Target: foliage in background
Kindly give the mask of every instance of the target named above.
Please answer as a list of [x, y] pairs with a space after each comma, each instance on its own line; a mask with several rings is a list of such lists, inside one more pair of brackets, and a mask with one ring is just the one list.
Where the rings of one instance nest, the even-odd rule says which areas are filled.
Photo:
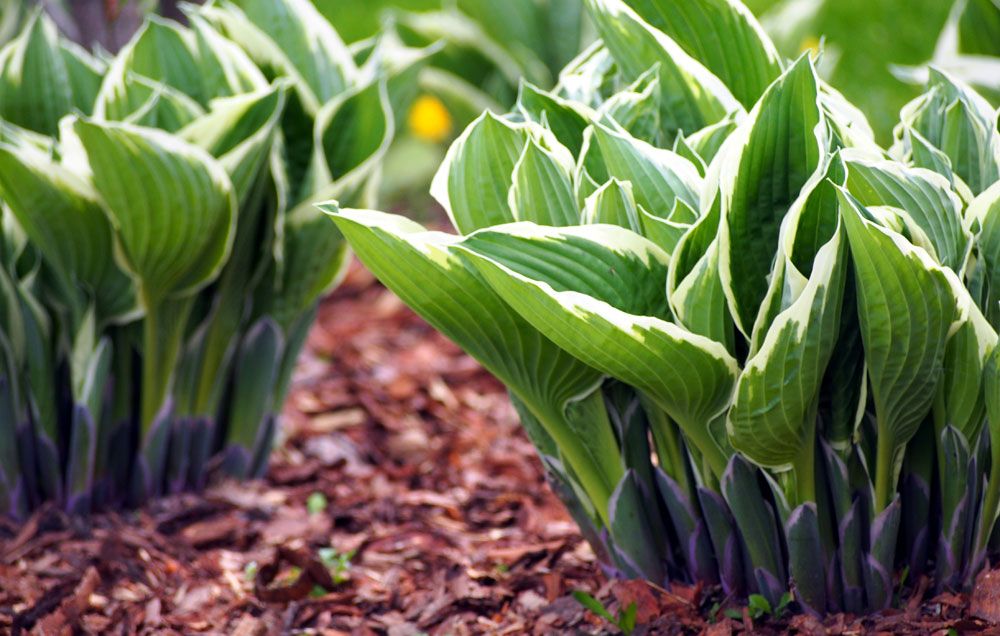
[[332, 28], [306, 0], [246, 0], [186, 8], [189, 26], [152, 16], [116, 56], [94, 56], [61, 36], [48, 16], [35, 10], [20, 35], [0, 51], [0, 200], [3, 204], [0, 280], [0, 511], [19, 516], [48, 498], [76, 512], [124, 499], [134, 504], [159, 493], [200, 486], [215, 471], [243, 477], [262, 474], [277, 431], [276, 418], [319, 297], [338, 281], [348, 254], [341, 235], [312, 204], [329, 198], [369, 205], [378, 180], [380, 162], [417, 88], [415, 79], [431, 50], [405, 48], [390, 32], [371, 45], [359, 63]]
[[585, 0], [601, 39], [567, 66], [551, 93], [523, 83], [515, 109], [505, 115], [484, 112], [452, 145], [431, 189], [460, 234], [433, 233], [405, 218], [371, 211], [329, 210], [363, 262], [401, 298], [503, 381], [560, 495], [603, 561], [623, 574], [665, 584], [672, 579], [720, 583], [727, 595], [761, 598], [769, 608], [782, 607], [786, 591], [806, 610], [861, 612], [883, 609], [893, 601], [896, 569], [933, 573], [938, 589], [967, 587], [987, 558], [1000, 498], [1000, 182], [1000, 142], [996, 110], [966, 84], [944, 72], [932, 72], [923, 93], [903, 108], [889, 149], [878, 146], [863, 114], [820, 77], [810, 54], [786, 60], [739, 0]]
[[405, 201], [408, 210], [419, 213], [426, 205], [426, 186], [443, 157], [445, 145], [483, 110], [504, 110], [514, 102], [521, 78], [546, 89], [554, 84], [558, 71], [593, 38], [585, 19], [582, 3], [578, 0], [404, 0], [389, 1], [345, 0], [317, 0], [316, 7], [343, 28], [344, 37], [356, 41], [354, 49], [363, 49], [379, 25], [396, 30], [407, 45], [418, 47], [440, 44], [419, 79], [422, 94], [410, 114], [406, 130], [388, 156], [382, 197], [392, 202]]

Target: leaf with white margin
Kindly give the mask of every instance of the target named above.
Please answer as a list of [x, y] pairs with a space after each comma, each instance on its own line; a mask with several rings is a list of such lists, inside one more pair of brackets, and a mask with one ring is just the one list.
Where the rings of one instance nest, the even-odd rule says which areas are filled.
[[182, 92], [168, 85], [134, 73], [130, 73], [126, 76], [121, 76], [119, 82], [113, 81], [113, 76], [107, 76], [94, 106], [94, 118], [100, 120], [127, 122], [148, 127], [153, 127], [170, 132], [175, 132], [205, 114], [204, 109], [194, 100]]
[[[316, 117], [312, 158], [308, 178], [300, 194], [308, 204], [334, 198], [349, 203], [344, 184], [351, 183], [358, 187], [377, 167], [377, 160], [384, 155], [395, 133], [395, 122], [389, 101], [387, 81], [383, 78], [356, 86], [328, 102], [322, 107]], [[330, 190], [331, 184], [336, 184], [336, 190]]]
[[35, 11], [21, 34], [0, 50], [0, 117], [16, 125], [44, 134], [55, 135], [59, 119], [71, 112], [75, 104], [70, 74], [60, 50], [58, 29], [46, 13], [40, 9]]
[[567, 228], [548, 228], [527, 224], [516, 224], [478, 231], [460, 243], [492, 288], [514, 309], [553, 342], [587, 364], [636, 387], [679, 423], [688, 439], [702, 453], [715, 475], [723, 474], [727, 458], [724, 441], [715, 436], [708, 426], [728, 406], [738, 370], [736, 362], [718, 343], [692, 333], [666, 320], [669, 312], [662, 292], [668, 264], [666, 254], [647, 240], [618, 226], [590, 225]]
[[678, 198], [692, 207], [697, 207], [703, 180], [694, 164], [674, 152], [656, 147], [644, 141], [635, 138], [622, 131], [616, 131], [600, 123], [595, 122], [584, 146], [597, 145], [608, 177], [631, 182], [636, 202], [651, 214], [667, 218], [673, 210]]
[[194, 34], [177, 23], [153, 15], [142, 26], [114, 59], [104, 79], [98, 101], [108, 101], [105, 93], [128, 81], [130, 74], [137, 74], [166, 85], [186, 95], [202, 106], [214, 95], [211, 87], [205, 85], [204, 68], [200, 59]]
[[81, 46], [69, 40], [62, 40], [59, 44], [61, 56], [66, 66], [67, 73], [72, 90], [73, 98], [75, 107], [88, 116], [92, 114], [92, 110], [104, 75], [107, 69], [106, 63], [93, 56]]
[[877, 453], [875, 470], [876, 510], [881, 511], [890, 501], [894, 491], [903, 450], [931, 408], [943, 370], [943, 362], [947, 339], [958, 316], [954, 289], [945, 270], [922, 249], [915, 247], [899, 234], [870, 220], [864, 208], [846, 190], [838, 189], [841, 203], [841, 217], [849, 239], [856, 281], [858, 313], [877, 422]]
[[216, 99], [211, 102], [209, 112], [180, 130], [178, 136], [206, 150], [222, 164], [229, 175], [235, 191], [241, 204], [246, 202], [267, 161], [286, 98], [286, 85], [278, 84], [265, 89], [236, 96]]
[[487, 110], [469, 126], [450, 147], [444, 161], [433, 179], [431, 193], [448, 213], [454, 227], [463, 235], [481, 228], [512, 221], [514, 217], [508, 202], [508, 194], [514, 168], [528, 139], [526, 125], [513, 124]]
[[560, 142], [575, 156], [580, 152], [583, 141], [583, 133], [590, 123], [598, 114], [582, 103], [565, 99], [554, 93], [545, 91], [522, 78], [519, 88], [516, 109], [528, 119], [540, 124], [546, 124]]
[[750, 334], [760, 306], [767, 293], [768, 281], [777, 248], [781, 223], [802, 188], [819, 167], [826, 145], [823, 117], [818, 101], [818, 81], [809, 55], [802, 55], [768, 90], [720, 151], [721, 171], [719, 178], [722, 200], [722, 220], [719, 231], [720, 273], [734, 320], [743, 334]]
[[582, 216], [582, 224], [605, 224], [616, 225], [641, 234], [639, 216], [633, 195], [631, 182], [612, 178], [598, 189], [586, 199]]
[[[773, 469], [784, 470], [801, 463], [811, 467], [816, 433], [815, 419], [819, 389], [837, 337], [847, 264], [846, 240], [838, 226], [833, 236], [817, 253], [807, 282], [791, 303], [773, 319], [759, 349], [747, 362], [737, 384], [735, 398], [727, 419], [727, 429], [734, 448], [756, 463]], [[795, 269], [784, 249], [781, 254], [786, 270]]]
[[641, 75], [629, 86], [609, 97], [598, 109], [598, 114], [610, 117], [634, 137], [655, 142], [661, 137], [660, 113], [659, 105], [660, 96], [659, 63]]
[[587, 0], [587, 7], [599, 34], [627, 79], [635, 79], [659, 62], [660, 100], [661, 124], [664, 132], [671, 137], [675, 132], [691, 133], [720, 120], [729, 112], [743, 109], [721, 80], [688, 54], [670, 37], [647, 23], [621, 0]]
[[994, 184], [974, 199], [966, 211], [966, 219], [976, 232], [977, 258], [981, 260], [987, 282], [988, 297], [984, 307], [984, 312], [995, 328], [1000, 328], [1000, 182]]
[[529, 408], [558, 446], [603, 518], [607, 520], [607, 502], [622, 474], [617, 443], [598, 390], [602, 374], [569, 355], [533, 328], [498, 296], [456, 247], [461, 237], [430, 231], [405, 218], [373, 211], [343, 210], [331, 215], [363, 263], [389, 288], [438, 330], [457, 343], [499, 379]]
[[860, 203], [866, 206], [886, 205], [903, 209], [928, 237], [933, 247], [933, 254], [940, 263], [960, 273], [963, 269], [971, 246], [971, 237], [962, 224], [962, 203], [945, 178], [931, 171], [919, 168], [909, 168], [902, 164], [886, 160], [871, 160], [846, 151], [841, 154], [847, 165], [847, 188]]
[[580, 224], [580, 213], [577, 207], [571, 181], [572, 159], [567, 150], [560, 146], [553, 150], [546, 149], [535, 139], [530, 139], [525, 145], [524, 149], [513, 170], [512, 183], [508, 195], [508, 201], [513, 217], [519, 221], [530, 221], [545, 225], [559, 226]]
[[983, 390], [983, 374], [989, 358], [998, 343], [997, 334], [961, 283], [956, 280], [954, 284], [962, 316], [958, 328], [949, 337], [946, 347], [943, 376], [939, 389], [941, 399], [935, 404], [934, 415], [939, 430], [951, 425], [963, 434], [966, 440], [977, 440], [986, 414]]
[[344, 42], [330, 24], [309, 0], [241, 0], [237, 3], [226, 0], [211, 5], [202, 10], [202, 14], [226, 35], [241, 46], [259, 66], [276, 70], [277, 74], [292, 77], [309, 112], [315, 113], [322, 105], [342, 92], [354, 82], [358, 70]]
[[728, 86], [735, 98], [750, 109], [772, 81], [780, 75], [782, 70], [782, 59], [774, 45], [748, 8], [738, 0], [630, 0], [630, 6], [649, 23], [672, 38], [689, 54], [703, 64]]
[[907, 126], [912, 127], [950, 159], [953, 170], [976, 196], [1000, 178], [1000, 133], [998, 133], [996, 112], [989, 103], [969, 86], [940, 70], [931, 67], [928, 92], [905, 105], [900, 114], [902, 123], [895, 132], [898, 141]]
[[121, 124], [78, 120], [72, 126], [88, 156], [94, 184], [117, 236], [116, 251], [120, 264], [136, 277], [143, 302], [150, 305], [164, 300], [188, 295], [202, 288], [215, 277], [227, 257], [235, 233], [236, 199], [224, 168], [206, 152], [164, 132]]
[[596, 109], [615, 89], [617, 72], [615, 62], [607, 48], [601, 40], [597, 40], [587, 47], [560, 71], [558, 84], [555, 90], [558, 94]]
[[25, 145], [19, 148], [0, 141], [0, 195], [30, 239], [53, 269], [66, 295], [60, 300], [74, 308], [81, 319], [88, 299], [76, 297], [78, 284], [93, 296], [100, 322], [125, 318], [136, 311], [136, 300], [131, 280], [117, 267], [112, 256], [113, 238], [112, 227], [101, 208], [96, 194], [87, 182], [70, 170], [52, 161], [47, 153]]

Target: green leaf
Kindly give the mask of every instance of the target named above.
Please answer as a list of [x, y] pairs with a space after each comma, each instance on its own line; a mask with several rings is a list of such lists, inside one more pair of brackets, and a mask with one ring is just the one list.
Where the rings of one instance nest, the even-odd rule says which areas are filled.
[[[1000, 178], [1000, 134], [997, 129], [996, 112], [988, 102], [967, 85], [939, 70], [932, 68], [930, 74], [930, 91], [907, 104], [901, 112], [902, 131], [909, 125], [950, 159], [952, 168], [976, 196]], [[897, 137], [902, 133], [897, 129]]]
[[633, 195], [631, 182], [612, 178], [598, 189], [586, 199], [582, 219], [585, 224], [610, 224], [629, 229], [637, 233], [641, 233], [639, 215]]
[[746, 119], [720, 152], [724, 154], [720, 177], [722, 204], [722, 222], [719, 233], [720, 247], [720, 273], [733, 316], [740, 331], [749, 335], [768, 288], [768, 280], [777, 247], [781, 222], [811, 175], [819, 168], [825, 144], [815, 71], [808, 55], [804, 55], [771, 85]]
[[578, 155], [582, 146], [584, 131], [597, 114], [581, 103], [567, 100], [553, 93], [545, 91], [522, 79], [520, 83], [516, 107], [527, 119], [547, 126], [555, 136], [574, 156]]
[[955, 293], [946, 272], [923, 250], [914, 246], [897, 233], [872, 221], [862, 205], [841, 189], [841, 216], [849, 238], [857, 288], [860, 325], [877, 421], [876, 507], [879, 512], [888, 505], [894, 492], [902, 451], [931, 407], [942, 372], [947, 337], [957, 316]]
[[571, 185], [572, 158], [564, 147], [558, 146], [552, 150], [545, 148], [536, 140], [532, 139], [526, 143], [520, 157], [514, 167], [508, 201], [514, 219], [521, 221], [530, 221], [546, 225], [558, 226], [579, 224], [580, 214]]
[[20, 35], [0, 50], [0, 117], [25, 128], [49, 135], [55, 135], [61, 118], [72, 111], [76, 104], [71, 75], [61, 51], [57, 27], [43, 10], [36, 9]]
[[974, 199], [967, 209], [966, 214], [967, 223], [979, 229], [976, 236], [977, 250], [976, 258], [981, 262], [988, 283], [987, 298], [983, 306], [984, 312], [995, 329], [1000, 329], [1000, 182], [990, 187]]
[[[832, 239], [819, 250], [807, 282], [787, 307], [773, 320], [759, 349], [747, 362], [737, 384], [734, 402], [726, 421], [732, 446], [757, 464], [780, 470], [802, 466], [804, 471], [797, 471], [796, 478], [808, 483], [796, 505], [815, 499], [815, 492], [810, 490], [816, 433], [815, 416], [823, 374], [831, 356], [838, 332], [846, 269], [846, 242], [838, 228]], [[795, 268], [789, 259], [784, 266], [788, 271]]]
[[461, 244], [493, 289], [521, 315], [556, 344], [589, 365], [638, 388], [676, 421], [719, 475], [725, 467], [722, 443], [709, 428], [709, 423], [727, 407], [738, 367], [721, 345], [664, 320], [668, 313], [663, 292], [667, 263], [666, 255], [647, 240], [617, 226], [589, 225], [572, 228], [545, 228], [526, 223], [476, 232]]
[[629, 86], [610, 97], [599, 106], [598, 113], [611, 118], [634, 137], [655, 143], [662, 137], [659, 104], [661, 96], [659, 73], [659, 63], [651, 69], [641, 75]]
[[231, 39], [239, 44], [255, 62], [273, 76], [282, 75], [293, 79], [308, 111], [315, 114], [320, 106], [341, 93], [354, 82], [358, 74], [357, 68], [347, 48], [335, 30], [309, 0], [241, 0], [237, 3], [226, 0], [203, 9], [203, 15]]
[[[204, 286], [215, 277], [228, 255], [233, 238], [236, 216], [236, 203], [231, 183], [222, 166], [203, 151], [163, 132], [128, 125], [77, 120], [72, 127], [87, 153], [93, 173], [93, 181], [116, 235], [116, 253], [120, 262], [138, 281], [143, 302], [148, 306], [169, 298], [188, 295]], [[185, 210], [183, 217], [176, 213]]]
[[602, 378], [601, 373], [571, 356], [537, 331], [495, 293], [465, 256], [470, 252], [456, 249], [460, 237], [425, 230], [419, 225], [400, 217], [369, 211], [342, 210], [332, 215], [363, 263], [429, 323], [457, 343], [499, 379], [529, 408], [558, 446], [567, 463], [580, 480], [599, 515], [606, 520], [608, 499], [623, 474], [616, 441], [600, 393], [595, 391]]
[[508, 122], [487, 111], [471, 124], [451, 146], [445, 159], [434, 178], [431, 193], [448, 213], [454, 227], [464, 235], [480, 228], [515, 220], [507, 198], [514, 168], [524, 149], [528, 136], [525, 126]]
[[77, 174], [50, 159], [47, 154], [28, 146], [16, 147], [0, 141], [0, 194], [35, 247], [39, 249], [58, 277], [61, 287], [62, 301], [74, 307], [79, 317], [88, 301], [87, 295], [92, 295], [101, 321], [122, 319], [136, 311], [136, 300], [131, 281], [117, 266], [112, 256], [113, 238], [112, 227], [101, 208], [93, 188]]
[[740, 109], [740, 105], [723, 83], [700, 63], [689, 55], [670, 37], [646, 22], [621, 0], [587, 0], [587, 7], [601, 37], [628, 81], [634, 79], [659, 63], [660, 92], [660, 117], [662, 129], [669, 139], [677, 132], [691, 133], [720, 120], [729, 112]]
[[584, 148], [594, 145], [598, 149], [608, 177], [631, 182], [636, 203], [655, 216], [668, 217], [674, 209], [677, 200], [681, 200], [693, 208], [697, 208], [702, 181], [697, 169], [691, 162], [671, 151], [657, 148], [626, 133], [614, 130], [598, 122], [590, 129]]
[[963, 271], [972, 238], [962, 225], [962, 202], [952, 191], [946, 179], [924, 169], [911, 169], [893, 161], [869, 160], [846, 152], [843, 156], [847, 166], [847, 188], [860, 203], [866, 206], [888, 205], [903, 209], [912, 220], [929, 238], [933, 247], [933, 254], [941, 264], [949, 267], [956, 272]]
[[772, 81], [781, 74], [781, 59], [775, 47], [749, 9], [738, 0], [631, 0], [630, 6], [649, 23], [672, 38], [690, 55], [701, 62], [727, 85], [735, 97], [747, 108], [751, 108]]

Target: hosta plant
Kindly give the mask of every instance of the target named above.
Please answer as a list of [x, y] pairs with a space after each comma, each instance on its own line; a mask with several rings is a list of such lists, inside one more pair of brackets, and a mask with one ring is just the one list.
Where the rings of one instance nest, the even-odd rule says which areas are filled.
[[389, 34], [359, 63], [307, 0], [250, 0], [187, 8], [187, 25], [152, 17], [116, 56], [92, 55], [62, 38], [48, 17], [36, 11], [22, 32], [0, 52], [0, 200], [3, 204], [0, 315], [0, 512], [20, 516], [43, 500], [55, 500], [74, 512], [118, 501], [140, 502], [151, 495], [201, 485], [214, 472], [243, 477], [261, 474], [276, 434], [276, 416], [320, 295], [337, 281], [347, 254], [341, 234], [311, 202], [331, 198], [363, 205], [396, 125], [394, 113], [404, 109], [415, 89], [413, 78], [429, 52], [405, 48]]
[[485, 112], [454, 142], [432, 188], [459, 234], [435, 233], [399, 216], [346, 209], [329, 211], [360, 258], [388, 287], [503, 381], [557, 491], [606, 566], [628, 577], [718, 583], [726, 595], [761, 594], [775, 607], [789, 589], [800, 607], [813, 612], [880, 610], [893, 602], [899, 580], [930, 572], [939, 589], [967, 586], [987, 559], [1000, 497], [1000, 292], [1000, 145], [996, 111], [970, 88], [943, 72], [932, 72], [926, 93], [903, 109], [891, 149], [877, 147], [863, 115], [817, 76], [812, 58], [783, 59], [739, 0], [586, 0], [601, 40], [567, 67], [552, 93], [523, 84], [517, 106], [504, 116]]

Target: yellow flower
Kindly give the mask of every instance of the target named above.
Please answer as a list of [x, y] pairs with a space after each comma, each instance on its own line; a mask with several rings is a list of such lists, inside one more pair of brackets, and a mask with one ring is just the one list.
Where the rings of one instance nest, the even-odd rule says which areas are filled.
[[407, 122], [410, 129], [416, 137], [438, 144], [448, 138], [452, 130], [452, 120], [450, 114], [445, 106], [437, 97], [430, 95], [421, 95], [414, 102], [408, 114]]
[[815, 35], [808, 35], [803, 38], [800, 44], [799, 51], [800, 52], [810, 51], [810, 56], [814, 59], [819, 55], [821, 42]]

